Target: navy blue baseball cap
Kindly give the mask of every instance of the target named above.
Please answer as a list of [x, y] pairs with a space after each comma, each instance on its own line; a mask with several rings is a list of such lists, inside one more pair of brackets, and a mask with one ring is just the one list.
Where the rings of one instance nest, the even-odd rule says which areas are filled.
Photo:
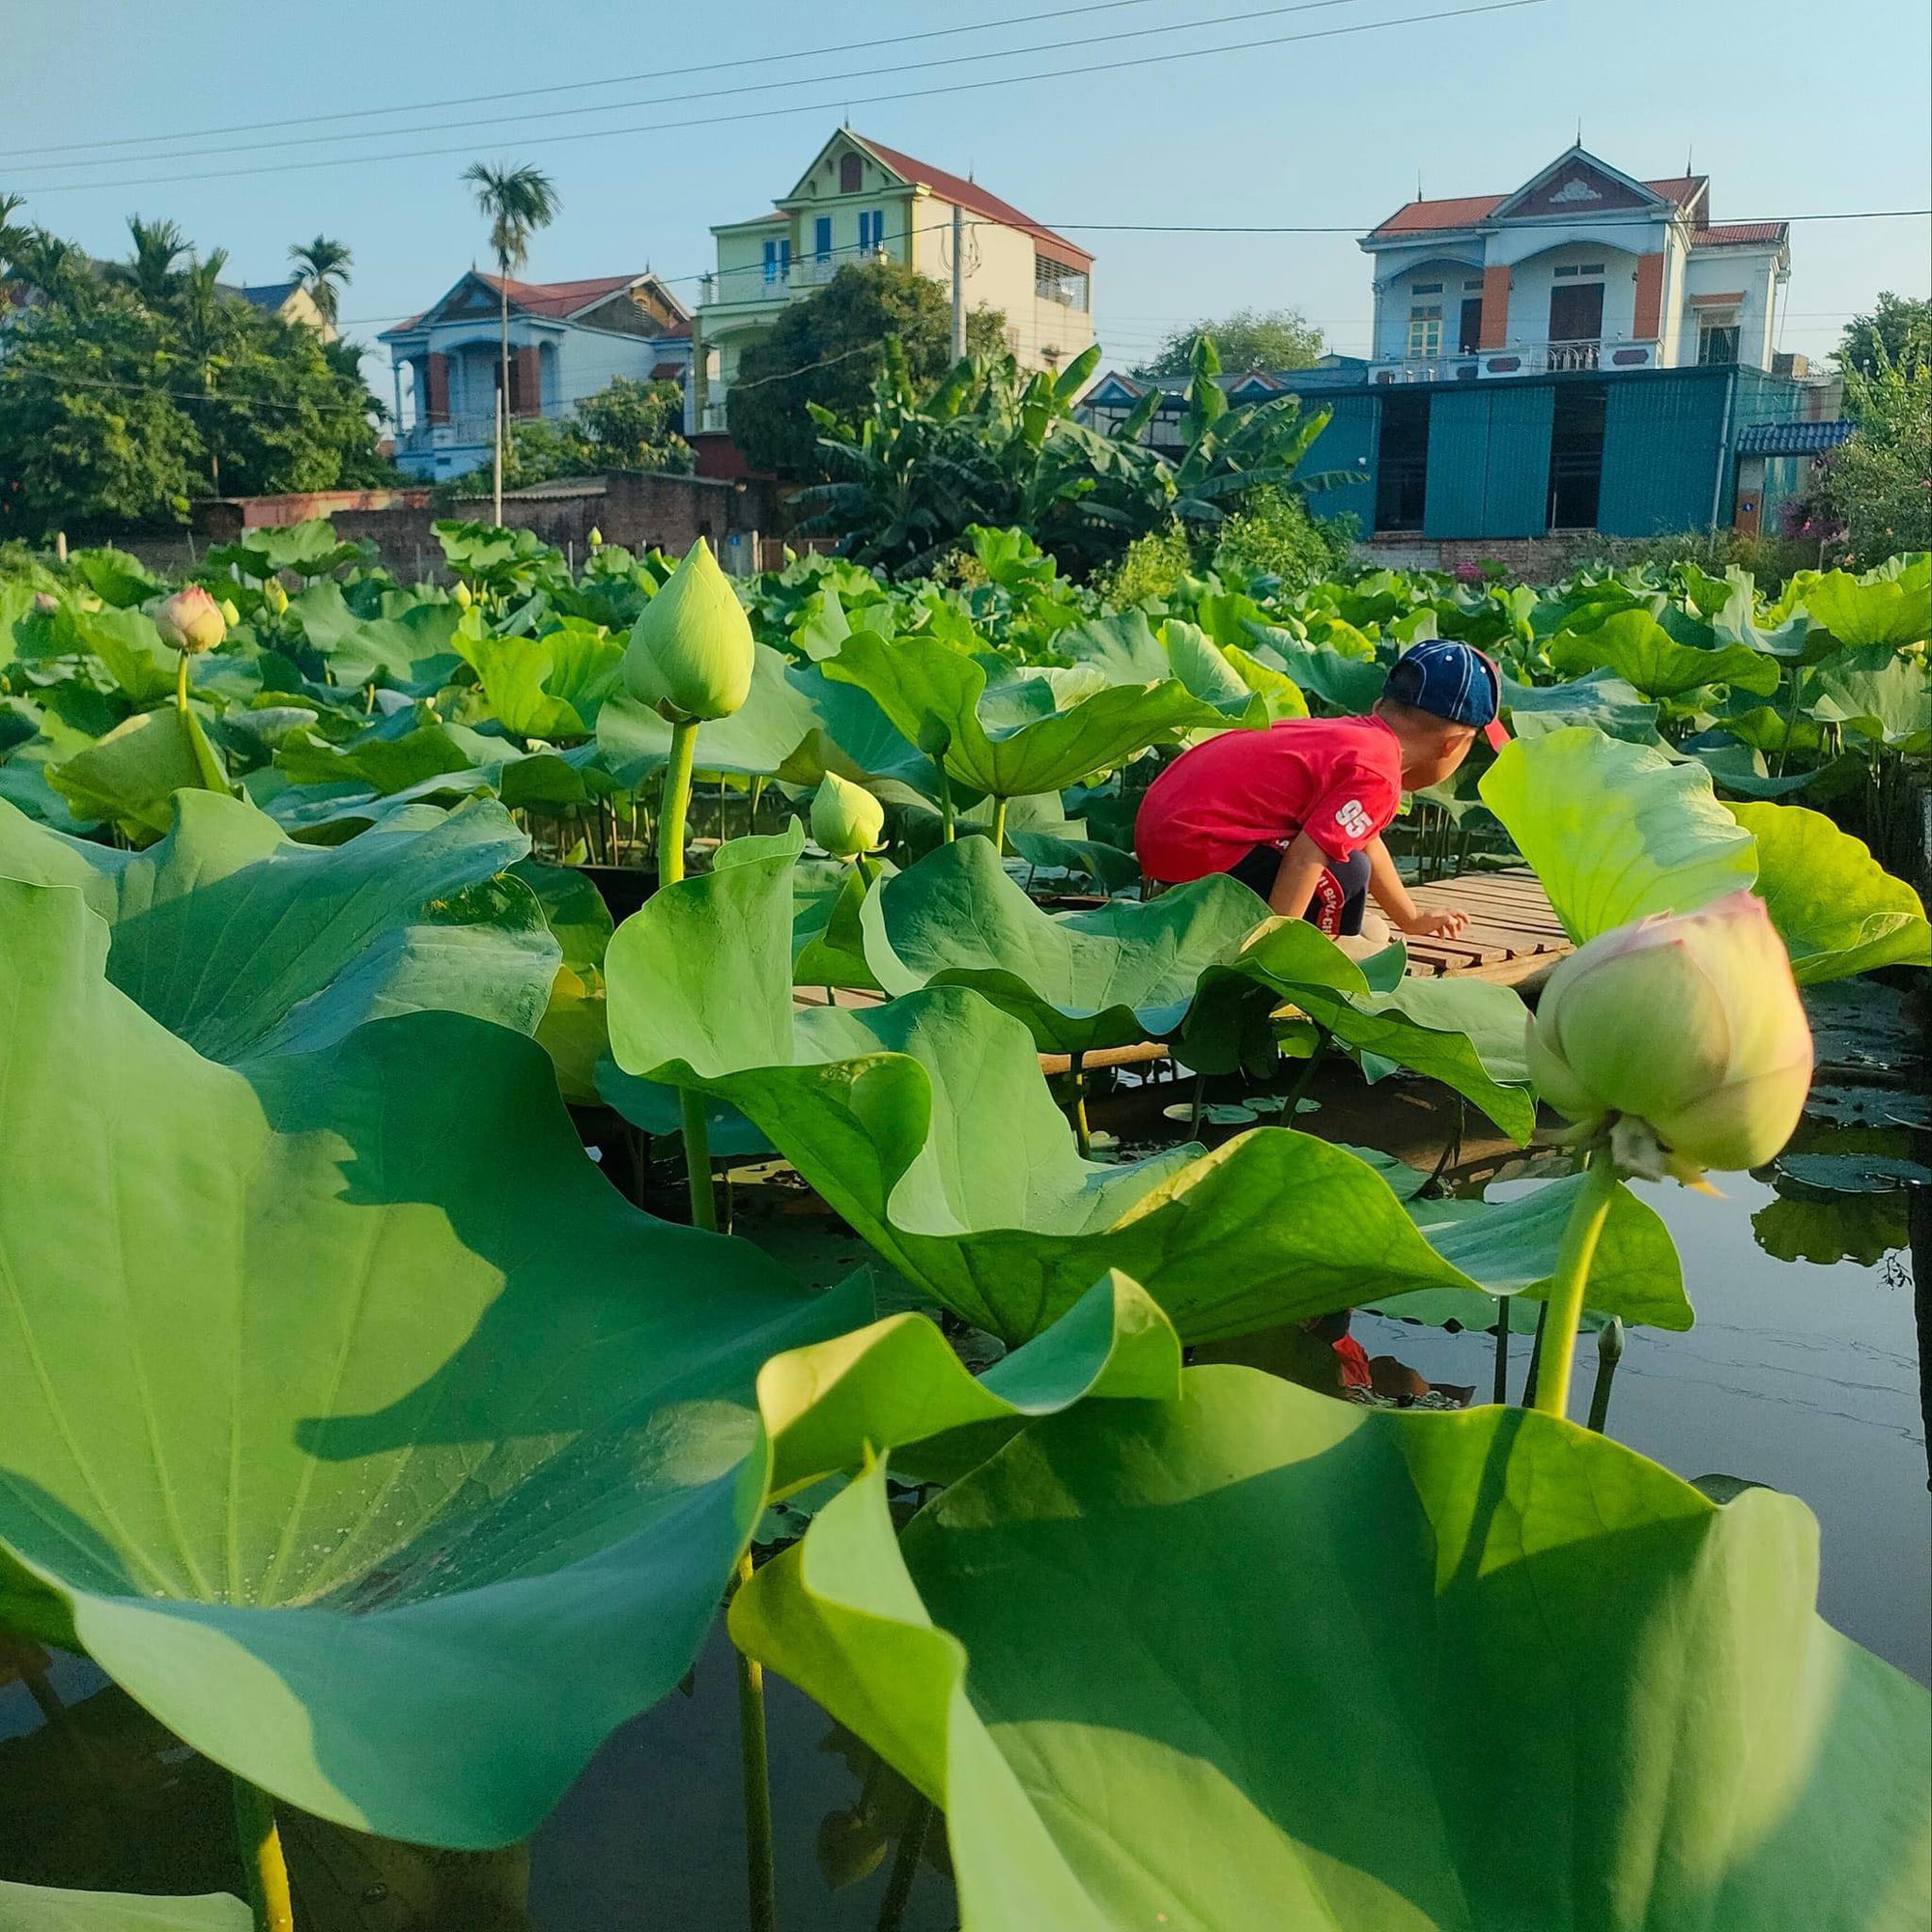
[[1467, 725], [1480, 731], [1493, 748], [1499, 749], [1509, 737], [1499, 718], [1501, 693], [1499, 670], [1491, 659], [1467, 644], [1448, 639], [1429, 639], [1413, 645], [1401, 656], [1388, 673], [1383, 696], [1454, 724]]

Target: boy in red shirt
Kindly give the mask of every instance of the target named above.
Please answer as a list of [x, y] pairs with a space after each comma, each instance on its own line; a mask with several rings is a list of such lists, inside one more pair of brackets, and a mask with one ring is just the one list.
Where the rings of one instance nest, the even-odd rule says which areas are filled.
[[1225, 871], [1246, 883], [1281, 917], [1305, 918], [1331, 936], [1358, 934], [1370, 894], [1403, 933], [1451, 937], [1468, 923], [1465, 913], [1418, 909], [1404, 887], [1380, 835], [1398, 813], [1403, 794], [1437, 784], [1460, 766], [1479, 732], [1501, 745], [1499, 673], [1486, 657], [1465, 644], [1433, 639], [1410, 647], [1390, 670], [1382, 696], [1366, 718], [1288, 720], [1261, 730], [1228, 730], [1181, 753], [1149, 788], [1136, 817], [1135, 843], [1144, 872], [1169, 884]]

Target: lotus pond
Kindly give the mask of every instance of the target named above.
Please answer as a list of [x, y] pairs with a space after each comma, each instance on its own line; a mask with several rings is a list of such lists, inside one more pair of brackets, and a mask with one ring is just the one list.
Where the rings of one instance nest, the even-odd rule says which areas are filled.
[[[1107, 610], [1011, 531], [977, 534], [978, 582], [893, 584], [821, 558], [733, 588], [709, 565], [596, 552], [581, 574], [518, 534], [449, 526], [451, 584], [401, 586], [316, 525], [213, 553], [190, 599], [109, 551], [0, 576], [0, 1927], [452, 1926], [1912, 1927], [1929, 1917], [1926, 1471], [1906, 1205], [1925, 1156], [1925, 914], [1903, 878], [1932, 732], [1927, 559], [1799, 579], [1774, 603], [1742, 577], [1587, 573], [1551, 590], [1382, 573], [1317, 586], [1201, 579], [1174, 607]], [[1530, 867], [1578, 952], [1541, 995], [1336, 945], [1222, 878], [1144, 896], [1125, 834], [1150, 773], [1200, 734], [1369, 704], [1396, 648], [1463, 635], [1501, 658], [1517, 743], [1412, 808], [1397, 843], [1413, 877]], [[1764, 1141], [1801, 1038], [1810, 1094]]]

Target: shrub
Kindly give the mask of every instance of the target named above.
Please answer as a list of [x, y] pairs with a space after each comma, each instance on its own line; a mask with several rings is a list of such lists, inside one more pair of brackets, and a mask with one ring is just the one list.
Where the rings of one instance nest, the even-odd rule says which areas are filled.
[[1228, 518], [1218, 530], [1212, 557], [1217, 569], [1254, 575], [1268, 574], [1293, 583], [1330, 574], [1345, 561], [1355, 535], [1356, 521], [1351, 515], [1326, 521], [1312, 517], [1301, 498], [1266, 484], [1248, 493], [1244, 508]]
[[1170, 597], [1180, 580], [1193, 566], [1187, 536], [1177, 525], [1164, 529], [1151, 532], [1134, 539], [1114, 570], [1095, 581], [1104, 602], [1122, 608]]

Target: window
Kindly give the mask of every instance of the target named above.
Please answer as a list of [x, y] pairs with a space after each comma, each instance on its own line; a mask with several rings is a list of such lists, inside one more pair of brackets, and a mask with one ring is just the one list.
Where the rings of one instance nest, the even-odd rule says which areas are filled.
[[789, 278], [791, 249], [790, 239], [786, 238], [766, 240], [763, 243], [763, 279], [768, 286], [785, 283]]
[[866, 210], [859, 213], [859, 249], [864, 253], [884, 248], [884, 210]]
[[838, 178], [840, 194], [858, 193], [863, 186], [862, 160], [858, 154], [848, 153], [840, 156]]
[[1483, 305], [1480, 296], [1464, 297], [1460, 308], [1458, 353], [1463, 355], [1479, 352], [1481, 345], [1481, 327]]
[[1089, 279], [1086, 272], [1043, 255], [1036, 253], [1036, 298], [1058, 301], [1077, 311], [1085, 312], [1089, 305]]
[[1483, 287], [1482, 279], [1478, 277], [1463, 280], [1463, 287], [1465, 292], [1480, 292]]
[[1601, 275], [1605, 273], [1605, 265], [1601, 263], [1595, 264], [1572, 265], [1557, 266], [1553, 270], [1554, 277], [1571, 277], [1592, 275]]
[[1442, 344], [1442, 309], [1438, 303], [1412, 307], [1408, 323], [1406, 352], [1409, 358], [1432, 358], [1440, 355]]
[[820, 263], [830, 260], [833, 250], [832, 234], [832, 219], [826, 215], [814, 219], [814, 257]]
[[1698, 363], [1706, 366], [1734, 364], [1739, 360], [1740, 327], [1731, 315], [1700, 317], [1698, 343]]
[[1442, 294], [1444, 285], [1438, 281], [1428, 283], [1418, 283], [1413, 285], [1411, 293], [1418, 297]]

